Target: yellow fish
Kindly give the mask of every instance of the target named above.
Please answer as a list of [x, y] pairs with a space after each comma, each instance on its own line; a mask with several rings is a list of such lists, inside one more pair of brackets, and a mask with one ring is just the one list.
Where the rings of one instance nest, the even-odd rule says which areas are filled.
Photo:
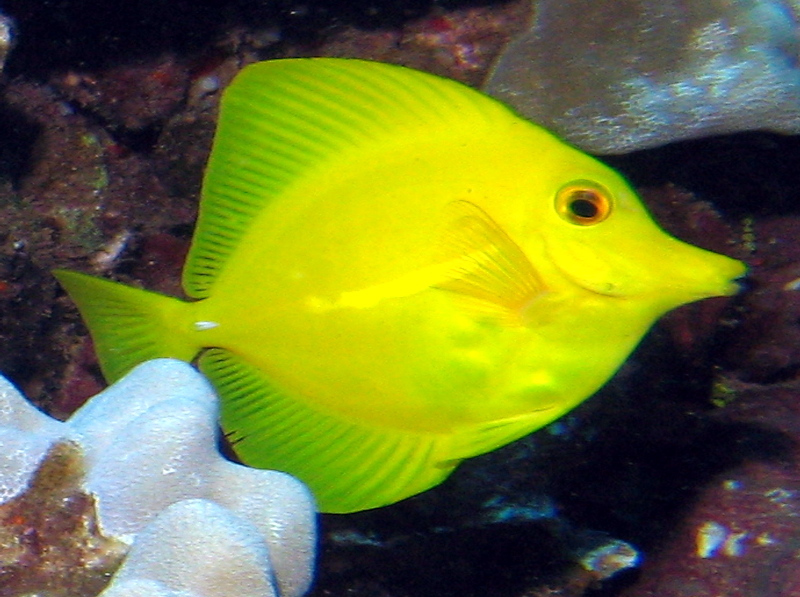
[[629, 185], [611, 169], [564, 143], [495, 100], [457, 82], [402, 67], [359, 60], [317, 58], [267, 61], [246, 67], [225, 92], [213, 150], [206, 171], [198, 223], [183, 274], [186, 301], [63, 270], [55, 273], [77, 304], [92, 333], [106, 379], [112, 383], [139, 362], [160, 356], [195, 362], [221, 396], [221, 425], [244, 464], [290, 472], [311, 487], [323, 512], [347, 512], [383, 506], [428, 489], [444, 480], [462, 459], [489, 451], [552, 422], [588, 397], [610, 378], [656, 319], [675, 306], [707, 297], [734, 294], [745, 268], [741, 262], [691, 246], [667, 235], [653, 222]]

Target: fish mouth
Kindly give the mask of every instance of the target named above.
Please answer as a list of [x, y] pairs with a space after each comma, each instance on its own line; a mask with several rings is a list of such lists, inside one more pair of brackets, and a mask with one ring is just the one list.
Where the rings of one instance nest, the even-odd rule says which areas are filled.
[[745, 293], [753, 289], [756, 285], [748, 271], [737, 278], [731, 280], [731, 287], [732, 291], [729, 296], [732, 296]]

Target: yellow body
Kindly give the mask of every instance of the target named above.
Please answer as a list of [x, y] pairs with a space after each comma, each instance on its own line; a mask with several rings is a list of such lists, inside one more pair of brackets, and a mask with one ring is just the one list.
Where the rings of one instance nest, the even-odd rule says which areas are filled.
[[183, 277], [190, 303], [70, 272], [56, 273], [87, 318], [106, 376], [113, 381], [141, 360], [162, 356], [197, 361], [221, 394], [221, 424], [245, 464], [291, 472], [310, 485], [324, 511], [344, 512], [385, 505], [421, 491], [443, 480], [461, 459], [485, 452], [549, 423], [595, 392], [617, 369], [650, 326], [663, 312], [689, 301], [736, 292], [732, 280], [745, 273], [742, 263], [684, 244], [659, 230], [628, 185], [606, 166], [568, 146], [490, 98], [457, 83], [397, 66], [343, 59], [300, 59], [266, 62], [247, 67], [226, 92], [213, 152], [207, 170], [198, 225]]

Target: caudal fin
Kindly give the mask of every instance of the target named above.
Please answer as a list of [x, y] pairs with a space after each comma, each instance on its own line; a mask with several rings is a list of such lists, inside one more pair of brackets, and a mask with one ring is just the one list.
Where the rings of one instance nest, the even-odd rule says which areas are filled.
[[54, 274], [76, 304], [91, 333], [103, 374], [109, 383], [116, 381], [139, 363], [155, 358], [170, 357], [190, 362], [199, 351], [181, 333], [175, 333], [180, 311], [186, 307], [186, 303], [175, 298], [76, 272], [65, 270], [55, 270]]

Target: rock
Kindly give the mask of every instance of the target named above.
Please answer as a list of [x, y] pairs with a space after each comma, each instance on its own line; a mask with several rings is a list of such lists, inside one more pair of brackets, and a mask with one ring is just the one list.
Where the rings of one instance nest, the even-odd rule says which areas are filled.
[[587, 151], [597, 153], [622, 153], [680, 140], [748, 130], [764, 130], [791, 134], [800, 132], [800, 74], [797, 64], [800, 33], [793, 15], [800, 7], [798, 0], [691, 0], [619, 0], [609, 1], [577, 0], [540, 0], [533, 26], [507, 46], [486, 82], [486, 90], [516, 108], [521, 113]]
[[[0, 578], [6, 587], [11, 576], [22, 590], [36, 592], [62, 574], [61, 586], [73, 586], [72, 575], [84, 575], [83, 568], [97, 567], [97, 574], [109, 576], [108, 563], [120, 551], [120, 544], [131, 545], [131, 560], [124, 560], [122, 578], [163, 583], [166, 591], [189, 591], [207, 597], [230, 594], [255, 595], [255, 587], [275, 587], [274, 595], [293, 596], [304, 594], [311, 582], [315, 545], [315, 515], [312, 498], [304, 486], [284, 473], [252, 469], [230, 462], [217, 451], [217, 399], [206, 380], [189, 365], [176, 360], [162, 359], [143, 363], [124, 378], [89, 401], [66, 422], [57, 421], [34, 409], [8, 381], [0, 377], [0, 497], [0, 514], [6, 534], [0, 544]], [[40, 582], [18, 578], [32, 570], [43, 573]], [[91, 557], [76, 557], [75, 552], [86, 554], [86, 543], [98, 544]], [[62, 545], [71, 541], [80, 543], [75, 549]], [[25, 548], [35, 536], [35, 550]], [[54, 495], [56, 500], [49, 507], [43, 506]], [[68, 531], [52, 534], [54, 526]], [[141, 594], [112, 592], [116, 596]], [[209, 558], [217, 562], [215, 570], [209, 563]], [[36, 567], [24, 561], [36, 559]], [[58, 560], [47, 561], [49, 553]], [[78, 586], [92, 584], [84, 579]], [[28, 593], [0, 593], [4, 596]]]

